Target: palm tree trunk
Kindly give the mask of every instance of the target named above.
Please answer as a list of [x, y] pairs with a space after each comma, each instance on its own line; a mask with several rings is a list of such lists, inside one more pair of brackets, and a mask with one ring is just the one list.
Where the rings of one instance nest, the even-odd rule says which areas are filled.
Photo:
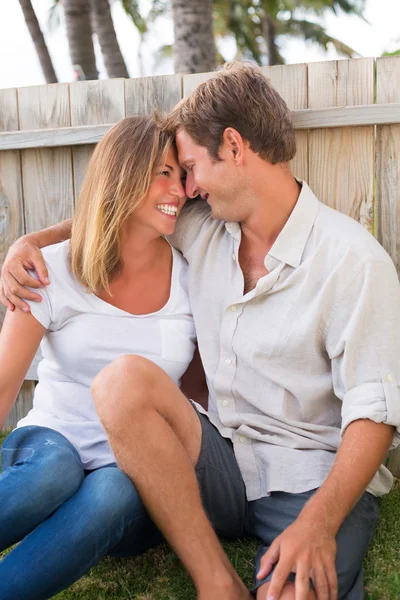
[[120, 77], [129, 78], [129, 74], [117, 40], [110, 8], [109, 0], [90, 0], [93, 28], [98, 37], [106, 69], [109, 77], [114, 78]]
[[268, 60], [268, 64], [271, 66], [281, 64], [281, 60], [277, 49], [276, 42], [276, 29], [274, 21], [270, 15], [265, 14], [262, 23], [263, 36], [267, 46]]
[[31, 0], [19, 0], [20, 4], [25, 20], [27, 26], [36, 50], [44, 77], [45, 77], [46, 83], [57, 83], [58, 81], [51, 59], [45, 40], [32, 5]]
[[212, 16], [213, 0], [172, 0], [175, 43], [174, 41], [174, 60], [176, 73], [199, 73], [213, 70], [216, 66], [216, 53], [213, 32], [213, 21]]
[[67, 34], [71, 60], [75, 70], [83, 73], [84, 78], [88, 80], [98, 79], [98, 73], [96, 65], [92, 34], [92, 30], [90, 16], [90, 7], [89, 0], [62, 0], [62, 5], [64, 10]]

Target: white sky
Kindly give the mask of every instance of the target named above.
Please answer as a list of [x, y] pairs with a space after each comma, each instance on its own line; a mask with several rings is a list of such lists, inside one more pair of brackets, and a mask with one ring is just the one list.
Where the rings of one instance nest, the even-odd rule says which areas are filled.
[[[336, 37], [352, 47], [362, 56], [379, 56], [384, 52], [400, 48], [400, 0], [367, 0], [366, 18], [369, 24], [355, 17], [351, 17], [341, 14], [338, 18], [331, 14], [324, 19], [329, 35]], [[19, 4], [19, 0], [0, 0], [0, 88], [27, 86], [45, 83]], [[173, 73], [172, 61], [168, 60], [155, 66], [154, 54], [160, 45], [173, 42], [172, 23], [167, 19], [160, 20], [142, 45], [139, 58], [139, 37], [132, 23], [124, 13], [118, 1], [113, 3], [113, 17], [121, 49], [132, 77], [144, 75]], [[41, 25], [58, 77], [60, 81], [71, 81], [73, 77], [66, 38], [63, 25], [50, 32], [47, 23], [49, 8], [52, 4], [52, 0], [33, 0], [33, 5]], [[306, 62], [338, 58], [333, 48], [326, 54], [314, 46], [297, 40], [287, 42], [280, 50], [288, 63]], [[106, 77], [99, 52], [97, 52], [100, 75]], [[230, 59], [231, 44], [226, 44], [224, 48], [226, 58]], [[142, 0], [144, 6], [148, 5], [148, 0]]]

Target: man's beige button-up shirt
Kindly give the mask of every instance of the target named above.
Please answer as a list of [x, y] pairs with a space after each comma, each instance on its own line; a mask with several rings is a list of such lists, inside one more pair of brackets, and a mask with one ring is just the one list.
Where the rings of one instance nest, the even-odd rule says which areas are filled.
[[[265, 259], [265, 265], [269, 273], [258, 281], [256, 288], [244, 295], [244, 281], [238, 258], [241, 233], [239, 224], [213, 220], [208, 206], [204, 201], [189, 202], [180, 217], [172, 243], [181, 250], [189, 263], [189, 291], [201, 355], [210, 391], [208, 416], [223, 436], [230, 438], [246, 485], [248, 500], [254, 500], [277, 490], [295, 493], [313, 489], [321, 485], [331, 469], [342, 434], [352, 421], [365, 418], [395, 426], [394, 446], [400, 439], [400, 286], [395, 268], [389, 256], [374, 238], [354, 220], [320, 203], [304, 182], [302, 190], [293, 212]], [[368, 490], [377, 496], [388, 492], [392, 482], [391, 474], [383, 465], [370, 483]]]

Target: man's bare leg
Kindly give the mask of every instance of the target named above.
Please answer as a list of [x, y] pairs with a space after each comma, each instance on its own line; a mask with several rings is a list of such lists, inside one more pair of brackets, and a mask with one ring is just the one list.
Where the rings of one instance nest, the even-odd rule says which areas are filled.
[[203, 509], [194, 467], [199, 457], [201, 442], [201, 425], [197, 415], [186, 398], [161, 368], [144, 358], [132, 355], [120, 358], [112, 363], [97, 376], [93, 385], [95, 403], [119, 465], [132, 479], [151, 517], [174, 549], [192, 577], [200, 600], [238, 600], [251, 598], [249, 593], [229, 562]]

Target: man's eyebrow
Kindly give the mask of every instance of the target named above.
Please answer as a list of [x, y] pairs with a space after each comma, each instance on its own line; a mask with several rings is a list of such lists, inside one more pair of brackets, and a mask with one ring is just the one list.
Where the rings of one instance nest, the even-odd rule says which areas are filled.
[[164, 165], [169, 168], [169, 169], [173, 171], [174, 170], [173, 167], [167, 164]]

